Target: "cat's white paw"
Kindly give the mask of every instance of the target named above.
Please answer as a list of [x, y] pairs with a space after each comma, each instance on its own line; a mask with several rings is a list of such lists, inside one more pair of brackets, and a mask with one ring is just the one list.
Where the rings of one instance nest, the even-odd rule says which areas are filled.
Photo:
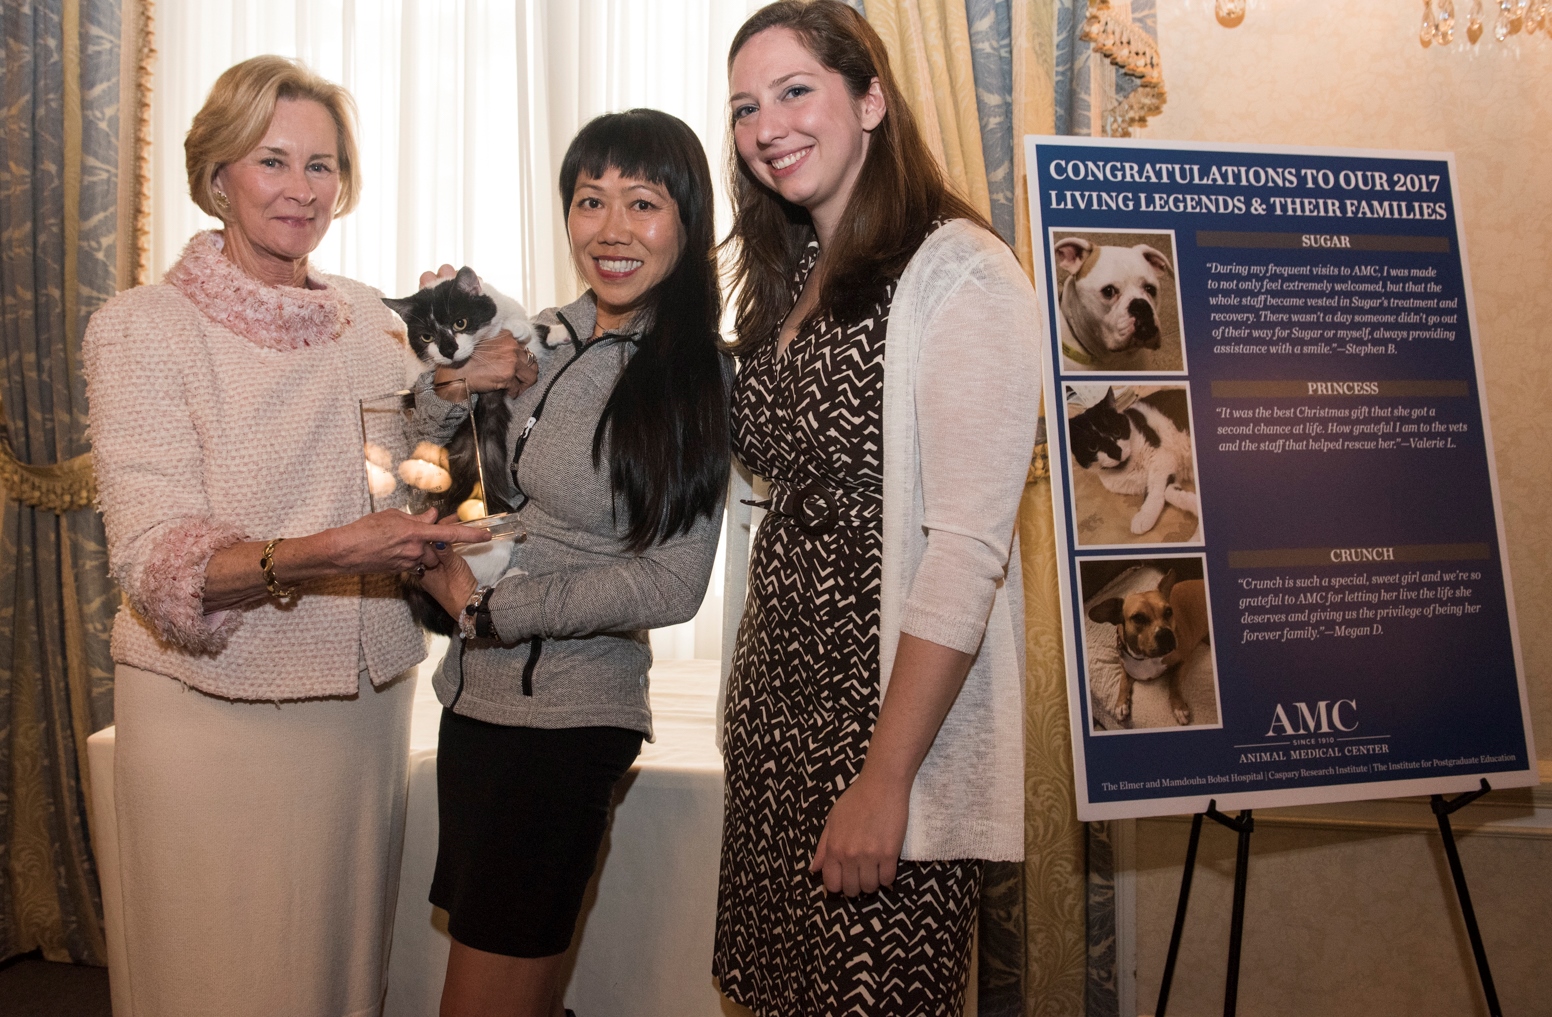
[[1131, 521], [1130, 530], [1135, 535], [1142, 535], [1152, 529], [1157, 520], [1157, 513], [1149, 513], [1146, 509], [1134, 515]]

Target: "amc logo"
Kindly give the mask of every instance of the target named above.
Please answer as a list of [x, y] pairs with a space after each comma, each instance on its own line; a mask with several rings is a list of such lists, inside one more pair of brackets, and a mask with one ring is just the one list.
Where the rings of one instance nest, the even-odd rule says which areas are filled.
[[1315, 704], [1313, 710], [1306, 702], [1294, 702], [1291, 710], [1280, 703], [1276, 705], [1269, 730], [1264, 737], [1317, 734], [1338, 731], [1349, 734], [1360, 725], [1356, 717], [1356, 700], [1342, 699], [1334, 702], [1322, 700]]

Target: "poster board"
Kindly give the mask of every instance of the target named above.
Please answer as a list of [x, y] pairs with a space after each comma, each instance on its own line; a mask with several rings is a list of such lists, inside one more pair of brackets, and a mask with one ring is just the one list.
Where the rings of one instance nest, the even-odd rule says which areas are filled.
[[1025, 138], [1037, 285], [1047, 329], [1042, 358], [1079, 819], [1094, 820], [1244, 808], [1424, 794], [1537, 784], [1537, 766], [1515, 620], [1452, 154], [1195, 144], [1121, 139]]

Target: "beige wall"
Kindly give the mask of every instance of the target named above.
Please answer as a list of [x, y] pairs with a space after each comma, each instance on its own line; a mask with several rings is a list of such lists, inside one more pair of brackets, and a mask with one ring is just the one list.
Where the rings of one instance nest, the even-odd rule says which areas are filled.
[[1466, 236], [1518, 620], [1539, 756], [1552, 760], [1552, 628], [1544, 620], [1552, 611], [1552, 539], [1547, 532], [1552, 486], [1552, 136], [1552, 40], [1540, 34], [1497, 43], [1489, 30], [1475, 47], [1465, 44], [1463, 16], [1453, 45], [1423, 50], [1416, 37], [1421, 5], [1413, 0], [1253, 0], [1242, 25], [1226, 30], [1214, 20], [1212, 0], [1159, 0], [1159, 31], [1168, 95], [1167, 106], [1142, 136], [1203, 141], [1447, 150], [1456, 153]]

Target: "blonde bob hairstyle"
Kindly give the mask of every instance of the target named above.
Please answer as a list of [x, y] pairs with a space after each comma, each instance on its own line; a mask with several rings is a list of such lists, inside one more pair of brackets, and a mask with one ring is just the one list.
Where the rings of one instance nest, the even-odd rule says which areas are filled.
[[220, 75], [194, 119], [185, 141], [186, 165], [191, 197], [201, 210], [216, 218], [225, 219], [214, 197], [213, 180], [222, 166], [244, 157], [260, 143], [269, 127], [278, 101], [285, 99], [312, 100], [323, 106], [336, 123], [340, 184], [333, 211], [336, 217], [352, 211], [359, 199], [358, 154], [354, 128], [357, 109], [348, 90], [313, 73], [299, 61], [268, 54], [235, 64]]

